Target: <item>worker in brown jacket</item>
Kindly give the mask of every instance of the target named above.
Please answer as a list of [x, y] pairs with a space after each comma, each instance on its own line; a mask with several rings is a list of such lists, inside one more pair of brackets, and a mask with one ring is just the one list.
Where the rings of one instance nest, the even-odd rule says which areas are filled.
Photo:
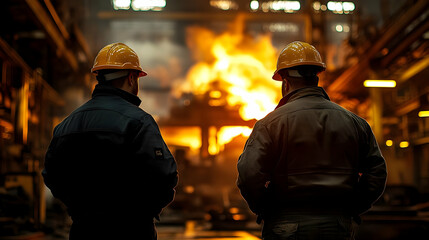
[[387, 176], [386, 165], [370, 126], [364, 119], [332, 102], [324, 89], [318, 86], [318, 74], [326, 69], [317, 50], [310, 44], [300, 41], [289, 43], [280, 54], [273, 79], [283, 82], [282, 89], [283, 97], [275, 110], [256, 123], [241, 155], [238, 161], [238, 178], [237, 183], [242, 195], [253, 212], [258, 215], [258, 219], [264, 221], [262, 235], [264, 240], [277, 239], [353, 239], [357, 229], [356, 222], [360, 222], [359, 216], [371, 208], [372, 204], [380, 197], [384, 190]]

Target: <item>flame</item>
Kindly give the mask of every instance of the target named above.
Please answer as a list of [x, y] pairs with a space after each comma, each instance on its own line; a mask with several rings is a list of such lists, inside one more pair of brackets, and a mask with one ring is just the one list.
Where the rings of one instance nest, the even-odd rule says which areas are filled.
[[216, 128], [213, 127], [209, 129], [209, 148], [208, 150], [211, 155], [215, 155], [222, 151], [224, 147], [224, 145], [230, 142], [236, 137], [240, 135], [244, 137], [249, 137], [251, 133], [252, 129], [246, 126], [223, 126], [225, 127], [221, 127], [219, 131], [216, 131]]
[[[275, 108], [281, 97], [280, 82], [270, 79], [275, 70], [278, 50], [271, 44], [271, 34], [265, 34], [254, 36], [244, 33], [244, 16], [239, 16], [235, 22], [230, 25], [227, 31], [219, 34], [205, 28], [196, 26], [187, 29], [187, 44], [196, 63], [187, 72], [186, 81], [177, 88], [175, 94], [179, 95], [184, 92], [192, 93], [197, 95], [209, 94], [209, 106], [224, 106], [238, 108], [242, 120], [260, 119], [264, 117]], [[229, 143], [232, 139], [240, 135], [248, 137], [252, 129], [245, 126], [229, 126], [218, 129], [214, 127], [209, 127], [209, 153], [214, 155], [223, 150], [225, 144]], [[195, 145], [201, 146], [201, 141], [194, 139]]]
[[240, 126], [238, 127], [222, 127], [218, 133], [218, 144], [224, 145], [228, 143], [235, 137], [241, 135], [245, 137], [249, 137], [252, 130], [251, 128], [244, 126]]
[[189, 146], [192, 150], [196, 151], [197, 150], [201, 147], [201, 138], [200, 140], [201, 133], [201, 129], [198, 127], [183, 127], [179, 128], [171, 127], [163, 127], [161, 130], [164, 141], [165, 141], [171, 144], [179, 146]]
[[207, 29], [199, 27], [192, 27], [187, 29], [188, 33], [187, 43], [192, 52], [194, 58], [196, 62], [190, 69], [186, 78], [186, 82], [182, 87], [182, 91], [189, 92], [196, 94], [203, 94], [212, 90], [213, 84], [215, 83], [228, 93], [226, 99], [228, 106], [240, 106], [239, 113], [243, 120], [260, 119], [274, 109], [280, 97], [280, 87], [278, 82], [270, 79], [275, 69], [277, 57], [277, 49], [274, 48], [271, 42], [271, 35], [267, 34], [254, 37], [243, 33], [244, 25], [244, 18], [240, 16], [233, 24], [228, 31], [218, 35]]

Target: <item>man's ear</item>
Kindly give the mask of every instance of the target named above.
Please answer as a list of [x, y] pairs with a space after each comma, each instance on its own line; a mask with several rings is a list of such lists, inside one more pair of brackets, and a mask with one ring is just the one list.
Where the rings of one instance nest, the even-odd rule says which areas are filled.
[[283, 78], [282, 83], [282, 97], [286, 96], [290, 88], [289, 82], [288, 82], [286, 78]]
[[127, 80], [130, 86], [133, 86], [134, 84], [134, 80], [133, 82], [134, 78], [134, 76], [131, 71], [128, 75]]

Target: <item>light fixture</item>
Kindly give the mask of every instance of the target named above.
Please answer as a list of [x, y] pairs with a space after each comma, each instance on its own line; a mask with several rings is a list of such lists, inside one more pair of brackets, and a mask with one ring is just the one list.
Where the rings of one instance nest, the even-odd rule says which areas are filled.
[[343, 26], [341, 24], [337, 24], [335, 27], [335, 30], [338, 32], [343, 32]]
[[319, 11], [321, 8], [321, 3], [318, 1], [317, 1], [313, 3], [313, 9], [317, 11]]
[[355, 8], [355, 6], [353, 2], [343, 2], [343, 10], [346, 12], [350, 12], [354, 10]]
[[329, 1], [327, 4], [327, 9], [331, 11], [336, 14], [348, 14], [353, 11], [355, 10], [355, 6], [353, 2], [343, 2], [333, 1]]
[[250, 2], [250, 6], [251, 10], [256, 11], [259, 7], [259, 2], [256, 0], [254, 0]]
[[279, 11], [292, 12], [300, 10], [300, 2], [298, 1], [269, 1], [270, 9], [274, 11]]
[[429, 117], [429, 110], [424, 110], [426, 111], [419, 111], [418, 116], [423, 118], [424, 117]]
[[150, 11], [148, 10], [158, 11], [162, 10], [166, 5], [166, 0], [133, 0], [131, 4], [133, 10], [136, 11]]
[[113, 8], [116, 10], [128, 10], [130, 8], [131, 0], [114, 0], [112, 1], [113, 5]]
[[238, 5], [236, 1], [230, 0], [210, 0], [210, 5], [213, 7], [223, 10], [233, 10], [238, 9], [239, 6]]
[[292, 23], [269, 23], [271, 24], [264, 25], [263, 28], [270, 31], [271, 32], [286, 32], [295, 33], [299, 32], [299, 28], [296, 24]]
[[389, 147], [393, 146], [393, 141], [391, 140], [386, 140], [385, 144], [387, 144], [385, 145]]
[[407, 141], [402, 141], [399, 143], [399, 147], [401, 148], [405, 148], [409, 147], [409, 142]]
[[365, 80], [364, 82], [364, 86], [367, 87], [371, 87], [388, 88], [394, 88], [396, 85], [396, 81], [394, 80]]

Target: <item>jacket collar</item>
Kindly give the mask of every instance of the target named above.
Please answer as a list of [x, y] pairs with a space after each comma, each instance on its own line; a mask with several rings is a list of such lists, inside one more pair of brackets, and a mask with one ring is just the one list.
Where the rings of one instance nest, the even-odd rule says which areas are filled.
[[114, 95], [118, 96], [135, 105], [138, 106], [142, 103], [139, 97], [135, 95], [121, 89], [106, 85], [103, 85], [97, 84], [92, 94], [93, 98], [97, 96], [106, 95]]
[[278, 105], [277, 105], [276, 109], [286, 104], [287, 103], [303, 97], [314, 96], [320, 96], [328, 100], [330, 100], [330, 98], [322, 87], [304, 87], [306, 88], [301, 88], [293, 91], [289, 93], [281, 99]]

